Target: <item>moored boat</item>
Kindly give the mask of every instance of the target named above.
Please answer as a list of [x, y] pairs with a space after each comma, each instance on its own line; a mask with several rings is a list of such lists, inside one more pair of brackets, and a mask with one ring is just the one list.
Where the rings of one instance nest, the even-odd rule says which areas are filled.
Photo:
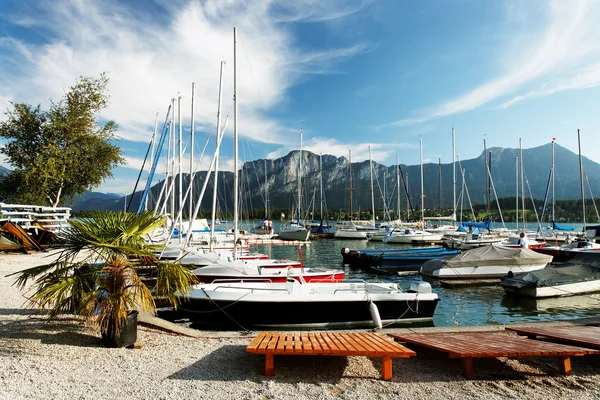
[[237, 329], [241, 326], [258, 328], [297, 329], [374, 327], [380, 324], [384, 326], [395, 324], [431, 321], [438, 301], [438, 295], [431, 292], [431, 286], [424, 282], [414, 283], [411, 291], [403, 292], [397, 284], [389, 283], [345, 282], [341, 283], [306, 283], [291, 279], [283, 283], [245, 282], [204, 284], [194, 286], [189, 294], [189, 298], [177, 309], [182, 315], [197, 323], [223, 325]]
[[600, 253], [596, 254], [592, 253], [580, 253], [569, 262], [564, 264], [557, 265], [539, 270], [521, 274], [508, 275], [502, 279], [501, 284], [507, 293], [537, 298], [568, 296], [585, 293], [600, 291]]
[[540, 254], [526, 248], [512, 248], [493, 244], [466, 251], [453, 257], [431, 260], [424, 263], [420, 270], [421, 274], [428, 277], [446, 279], [499, 278], [510, 272], [527, 272], [544, 268], [552, 260], [552, 256]]

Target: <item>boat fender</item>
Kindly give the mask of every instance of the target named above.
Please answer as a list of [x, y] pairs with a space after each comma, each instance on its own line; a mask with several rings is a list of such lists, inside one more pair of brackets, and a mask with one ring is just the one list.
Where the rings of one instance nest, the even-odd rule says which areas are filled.
[[373, 322], [374, 325], [376, 329], [382, 329], [382, 323], [378, 308], [374, 302], [369, 300], [369, 309]]

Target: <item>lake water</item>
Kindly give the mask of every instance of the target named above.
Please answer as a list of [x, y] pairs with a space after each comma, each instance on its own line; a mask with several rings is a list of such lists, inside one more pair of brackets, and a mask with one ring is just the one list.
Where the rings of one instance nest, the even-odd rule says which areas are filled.
[[[469, 326], [503, 324], [527, 321], [558, 320], [596, 316], [600, 311], [600, 294], [592, 294], [560, 298], [552, 298], [539, 300], [506, 296], [501, 286], [468, 287], [457, 289], [442, 288], [436, 281], [432, 282], [433, 291], [441, 297], [432, 322], [437, 326]], [[321, 267], [345, 270], [347, 278], [375, 281], [397, 282], [406, 291], [413, 280], [421, 281], [421, 276], [391, 276], [373, 275], [360, 270], [342, 267], [341, 248], [357, 249], [401, 248], [401, 245], [389, 245], [384, 243], [350, 240], [323, 239], [314, 241], [307, 245], [302, 246], [302, 255], [305, 266]], [[272, 246], [253, 246], [257, 251], [268, 254], [271, 258], [282, 258], [299, 259], [298, 247], [274, 245]], [[277, 232], [280, 224], [274, 221], [274, 227]], [[535, 231], [536, 225], [530, 224], [528, 228]], [[575, 224], [576, 229], [581, 230], [582, 225]], [[513, 228], [513, 224], [507, 224], [507, 228]]]

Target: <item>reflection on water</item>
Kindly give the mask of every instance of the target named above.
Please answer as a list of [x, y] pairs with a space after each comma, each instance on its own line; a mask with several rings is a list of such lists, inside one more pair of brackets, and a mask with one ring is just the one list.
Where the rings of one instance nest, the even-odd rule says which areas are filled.
[[[513, 323], [523, 321], [561, 320], [575, 318], [595, 316], [600, 312], [600, 294], [593, 294], [559, 298], [534, 299], [506, 296], [501, 286], [469, 287], [454, 289], [440, 287], [439, 283], [432, 281], [433, 291], [441, 297], [433, 320], [435, 326], [469, 326]], [[412, 281], [421, 280], [420, 276], [373, 275], [368, 272], [342, 267], [340, 250], [345, 247], [352, 249], [400, 248], [402, 245], [388, 245], [380, 242], [322, 239], [301, 247], [304, 264], [308, 267], [319, 267], [345, 270], [347, 279], [362, 279], [368, 281], [376, 281], [397, 282], [405, 290], [409, 288]], [[274, 258], [282, 258], [299, 259], [299, 249], [294, 246], [277, 246], [256, 246], [256, 250], [265, 253]]]

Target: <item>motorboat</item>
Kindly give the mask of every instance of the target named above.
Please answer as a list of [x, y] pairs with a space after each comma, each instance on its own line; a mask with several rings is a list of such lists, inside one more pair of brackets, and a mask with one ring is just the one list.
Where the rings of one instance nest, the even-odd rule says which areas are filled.
[[472, 249], [452, 257], [431, 260], [424, 263], [420, 270], [421, 275], [433, 278], [450, 279], [493, 278], [499, 278], [509, 273], [527, 272], [542, 269], [552, 261], [552, 256], [540, 254], [529, 249], [523, 248], [511, 248], [495, 244]]
[[225, 282], [195, 285], [190, 291], [187, 298], [178, 308], [179, 315], [199, 324], [224, 326], [234, 328], [291, 329], [370, 328], [399, 324], [431, 321], [438, 301], [438, 295], [432, 292], [430, 284], [423, 282], [413, 282], [409, 291], [405, 292], [395, 283], [344, 282], [340, 283], [308, 283], [289, 278], [283, 283], [249, 282]]
[[587, 252], [579, 254], [568, 262], [563, 264], [556, 265], [539, 270], [521, 274], [510, 274], [502, 279], [501, 284], [507, 293], [537, 298], [568, 296], [585, 293], [600, 291], [600, 253]]
[[337, 239], [347, 239], [366, 240], [367, 236], [370, 231], [375, 231], [374, 227], [370, 229], [369, 228], [356, 225], [352, 222], [344, 222], [336, 224], [336, 229], [333, 236]]
[[542, 248], [536, 248], [535, 251], [542, 254], [553, 255], [553, 262], [567, 262], [583, 252], [597, 252], [600, 256], [600, 244], [586, 240], [579, 240], [560, 246], [546, 246]]
[[285, 224], [280, 228], [279, 234], [279, 238], [283, 240], [302, 241], [308, 241], [310, 233], [310, 229], [309, 229], [301, 223], [297, 221], [292, 221]]
[[386, 243], [400, 243], [404, 244], [423, 243], [430, 243], [439, 242], [442, 240], [443, 234], [439, 233], [431, 233], [424, 230], [405, 229], [403, 230], [395, 230], [390, 233], [383, 241]]
[[272, 260], [273, 262], [267, 266], [262, 266], [257, 263], [250, 263], [236, 260], [236, 261], [221, 262], [198, 268], [192, 271], [199, 281], [205, 283], [212, 283], [218, 281], [227, 281], [231, 282], [236, 281], [260, 280], [266, 282], [285, 282], [288, 277], [299, 280], [303, 280], [307, 282], [341, 282], [346, 274], [341, 270], [330, 270], [319, 268], [305, 268], [302, 266], [295, 268], [288, 266], [280, 260]]

